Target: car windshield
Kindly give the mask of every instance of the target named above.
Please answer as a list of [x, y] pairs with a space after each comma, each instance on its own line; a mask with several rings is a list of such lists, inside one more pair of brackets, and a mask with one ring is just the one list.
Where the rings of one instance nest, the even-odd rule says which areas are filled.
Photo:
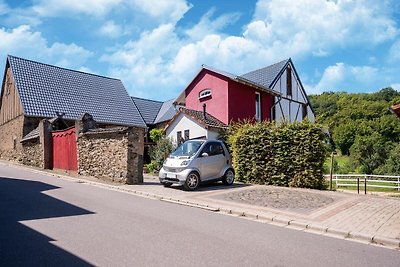
[[201, 141], [197, 140], [196, 141], [192, 140], [193, 141], [187, 141], [185, 142], [174, 151], [170, 156], [172, 157], [176, 157], [185, 156], [192, 157], [199, 149], [204, 142], [205, 141]]

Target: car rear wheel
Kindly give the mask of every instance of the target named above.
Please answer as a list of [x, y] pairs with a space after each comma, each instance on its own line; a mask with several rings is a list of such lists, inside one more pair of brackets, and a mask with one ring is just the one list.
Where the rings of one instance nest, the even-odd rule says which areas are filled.
[[232, 169], [228, 169], [225, 173], [223, 178], [222, 180], [223, 184], [228, 185], [232, 185], [234, 182], [234, 173]]
[[188, 191], [192, 191], [196, 189], [197, 189], [198, 185], [199, 187], [200, 182], [200, 178], [197, 172], [191, 172], [188, 176], [184, 184], [184, 189]]

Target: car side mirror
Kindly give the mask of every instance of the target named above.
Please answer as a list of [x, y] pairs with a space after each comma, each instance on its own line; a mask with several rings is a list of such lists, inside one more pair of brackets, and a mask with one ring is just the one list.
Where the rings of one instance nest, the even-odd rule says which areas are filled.
[[209, 154], [205, 152], [200, 155], [203, 157], [208, 157], [209, 155]]

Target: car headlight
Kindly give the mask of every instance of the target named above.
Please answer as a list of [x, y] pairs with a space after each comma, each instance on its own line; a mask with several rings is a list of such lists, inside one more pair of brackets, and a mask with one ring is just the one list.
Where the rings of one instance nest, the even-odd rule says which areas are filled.
[[182, 161], [180, 165], [181, 166], [186, 166], [191, 162], [188, 160], [184, 160], [186, 161]]

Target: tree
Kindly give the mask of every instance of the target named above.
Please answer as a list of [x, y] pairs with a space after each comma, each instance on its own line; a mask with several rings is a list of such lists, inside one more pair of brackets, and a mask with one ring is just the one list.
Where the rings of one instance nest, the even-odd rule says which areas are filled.
[[343, 155], [349, 155], [349, 151], [354, 142], [356, 134], [356, 130], [354, 126], [351, 124], [342, 124], [334, 128], [333, 135], [333, 139], [335, 144], [340, 150]]
[[384, 165], [381, 166], [374, 171], [375, 174], [388, 175], [400, 175], [400, 144], [397, 144], [390, 152], [389, 156]]
[[367, 174], [371, 174], [379, 167], [384, 164], [392, 147], [392, 142], [386, 142], [384, 138], [378, 133], [375, 133], [369, 136], [357, 136], [353, 145], [350, 150], [351, 158], [355, 161], [359, 167], [360, 165], [360, 171]]

